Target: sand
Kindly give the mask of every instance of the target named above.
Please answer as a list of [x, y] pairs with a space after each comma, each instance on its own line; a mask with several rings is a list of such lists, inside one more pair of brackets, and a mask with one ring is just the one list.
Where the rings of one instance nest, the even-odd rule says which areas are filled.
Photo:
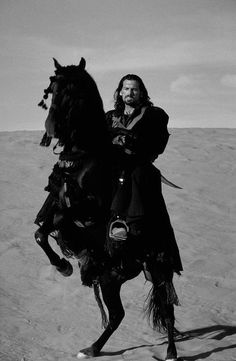
[[[211, 361], [236, 361], [236, 294], [235, 290], [236, 282], [235, 242], [236, 224], [236, 174], [235, 170], [236, 150], [236, 129], [170, 129], [171, 135], [166, 151], [156, 163], [163, 175], [184, 189], [179, 190], [163, 185], [163, 192], [178, 242], [184, 266], [184, 271], [181, 277], [175, 276], [174, 281], [182, 305], [176, 308], [176, 327], [183, 333], [183, 337], [176, 343], [179, 356], [188, 361], [204, 360]], [[33, 236], [36, 226], [32, 223], [36, 214], [47, 195], [43, 189], [47, 182], [47, 178], [57, 158], [50, 149], [41, 148], [38, 144], [43, 132], [22, 132], [0, 132], [0, 162], [1, 168], [0, 195], [1, 199], [0, 248], [0, 330], [1, 336], [0, 361], [72, 361], [80, 349], [88, 346], [102, 333], [100, 314], [91, 289], [82, 286], [76, 260], [72, 261], [74, 272], [71, 277], [65, 278], [57, 273], [36, 243]], [[146, 283], [142, 274], [137, 278], [126, 283], [121, 290], [126, 316], [120, 327], [105, 346], [102, 355], [96, 359], [100, 361], [117, 360], [150, 361], [164, 359], [166, 351], [166, 338], [150, 328], [142, 313], [144, 300], [150, 288], [150, 283]], [[59, 251], [56, 245], [52, 242], [53, 247]]]

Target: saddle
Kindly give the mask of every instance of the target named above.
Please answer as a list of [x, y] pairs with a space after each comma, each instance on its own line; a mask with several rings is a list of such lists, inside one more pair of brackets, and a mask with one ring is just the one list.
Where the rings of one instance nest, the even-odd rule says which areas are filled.
[[85, 152], [80, 152], [75, 154], [62, 154], [57, 162], [54, 166], [52, 171], [48, 179], [48, 183], [44, 190], [50, 193], [49, 194], [36, 217], [35, 224], [40, 225], [46, 221], [50, 214], [60, 213], [61, 214], [65, 211], [71, 214], [76, 224], [81, 227], [89, 226], [94, 223], [93, 218], [99, 214], [99, 206], [95, 196], [87, 191], [83, 189], [76, 178], [86, 176], [85, 168], [87, 160]]

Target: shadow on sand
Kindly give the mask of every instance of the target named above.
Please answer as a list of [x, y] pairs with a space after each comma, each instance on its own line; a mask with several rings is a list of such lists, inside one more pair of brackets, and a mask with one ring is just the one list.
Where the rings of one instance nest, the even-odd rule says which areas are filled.
[[218, 347], [211, 350], [210, 351], [202, 352], [199, 354], [191, 356], [184, 356], [183, 360], [186, 361], [195, 361], [207, 358], [214, 353], [220, 352], [225, 350], [230, 349], [236, 348], [236, 344], [232, 344], [234, 345], [231, 345], [223, 347]]
[[[221, 340], [225, 337], [230, 336], [236, 334], [236, 326], [220, 325], [214, 325], [208, 327], [200, 328], [178, 333], [175, 339], [176, 342], [182, 342], [190, 340], [197, 338], [202, 339], [208, 338], [217, 340]], [[210, 356], [211, 354], [223, 351], [228, 349], [232, 349], [236, 348], [236, 344], [232, 344], [224, 347], [218, 347], [213, 349], [209, 351], [202, 352], [196, 355], [190, 356], [185, 356], [178, 358], [178, 361], [195, 361], [199, 360], [204, 359]], [[108, 356], [114, 356], [121, 355], [126, 352], [141, 348], [152, 347], [158, 346], [154, 344], [145, 344], [139, 346], [122, 349], [114, 352], [110, 351], [105, 352], [101, 352], [97, 357]], [[156, 356], [152, 356], [153, 360], [163, 361]], [[167, 341], [163, 342], [158, 345], [163, 345], [168, 343]]]
[[103, 351], [99, 354], [99, 357], [104, 356], [115, 356], [120, 355], [128, 351], [130, 351], [141, 348], [152, 347], [156, 345], [150, 344], [145, 344], [147, 345], [142, 345], [128, 348], [119, 350], [114, 352], [108, 351], [107, 352]]
[[[178, 342], [182, 342], [190, 340], [197, 338], [202, 339], [209, 338], [207, 339], [221, 340], [226, 337], [236, 334], [236, 326], [222, 325], [214, 325], [208, 327], [200, 328], [180, 333], [176, 336], [175, 341]], [[232, 349], [236, 348], [236, 344], [232, 344], [224, 347], [218, 347], [213, 349], [209, 351], [202, 352], [196, 355], [190, 356], [185, 356], [182, 358], [186, 361], [195, 361], [209, 357], [211, 354], [223, 351], [228, 349]], [[161, 344], [166, 344], [167, 342], [165, 341]]]
[[236, 334], [236, 326], [222, 325], [214, 325], [208, 327], [200, 328], [184, 332], [181, 332], [179, 336], [176, 337], [176, 342], [180, 342], [196, 338], [206, 338], [203, 336], [208, 335], [205, 337], [217, 340], [221, 340], [225, 337], [230, 336]]

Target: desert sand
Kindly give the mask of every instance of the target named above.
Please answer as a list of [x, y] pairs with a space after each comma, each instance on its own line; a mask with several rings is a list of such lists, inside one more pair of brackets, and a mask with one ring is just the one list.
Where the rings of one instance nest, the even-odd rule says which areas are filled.
[[[179, 246], [184, 266], [184, 271], [181, 277], [175, 276], [174, 281], [181, 303], [176, 309], [176, 327], [184, 334], [177, 342], [178, 355], [187, 361], [205, 360], [210, 361], [236, 361], [236, 280], [235, 236], [236, 230], [236, 174], [235, 170], [236, 152], [236, 129], [170, 129], [171, 136], [165, 153], [156, 160], [156, 165], [167, 178], [184, 189], [180, 190], [163, 185], [163, 192]], [[74, 272], [70, 278], [64, 278], [50, 265], [47, 258], [34, 240], [33, 234], [36, 228], [33, 221], [47, 194], [43, 189], [57, 157], [52, 152], [52, 147], [46, 149], [38, 146], [43, 132], [0, 132], [0, 156], [1, 180], [0, 185], [1, 209], [0, 237], [0, 330], [1, 336], [0, 361], [74, 361], [80, 349], [89, 346], [102, 332], [100, 314], [92, 290], [81, 285], [79, 271], [76, 260], [72, 261]], [[106, 345], [100, 357], [94, 358], [100, 361], [116, 361], [120, 360], [151, 361], [164, 359], [166, 351], [166, 337], [152, 330], [143, 315], [143, 305], [151, 284], [146, 281], [141, 273], [137, 278], [126, 283], [122, 289], [123, 303], [127, 314], [119, 328]], [[60, 252], [53, 240], [52, 245]]]

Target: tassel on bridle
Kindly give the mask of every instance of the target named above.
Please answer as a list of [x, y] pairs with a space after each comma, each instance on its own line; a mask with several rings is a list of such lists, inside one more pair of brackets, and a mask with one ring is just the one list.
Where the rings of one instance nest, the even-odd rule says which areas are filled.
[[52, 84], [55, 80], [55, 77], [51, 76], [53, 77], [50, 77], [50, 82], [51, 80], [50, 84], [47, 89], [44, 89], [44, 93], [43, 98], [38, 104], [38, 106], [42, 107], [43, 109], [47, 110], [48, 108], [44, 100], [46, 100], [48, 98], [48, 94], [52, 93]]
[[42, 99], [38, 104], [38, 106], [43, 108], [43, 109], [47, 110], [48, 108], [45, 102], [44, 103], [44, 99]]

